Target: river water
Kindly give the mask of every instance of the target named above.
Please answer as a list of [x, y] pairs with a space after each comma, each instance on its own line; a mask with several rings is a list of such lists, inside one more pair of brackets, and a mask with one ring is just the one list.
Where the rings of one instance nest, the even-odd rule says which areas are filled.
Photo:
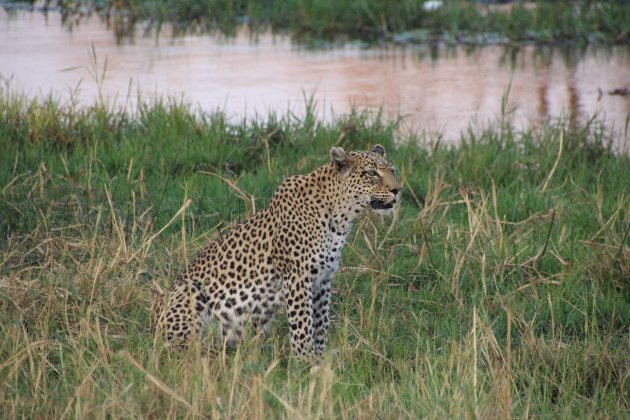
[[11, 87], [32, 97], [52, 93], [63, 102], [72, 96], [84, 104], [92, 104], [100, 95], [111, 104], [134, 108], [139, 91], [143, 97], [170, 96], [182, 98], [208, 111], [219, 109], [236, 118], [262, 116], [271, 110], [284, 114], [289, 109], [298, 115], [304, 112], [304, 96], [313, 96], [323, 117], [348, 111], [352, 104], [373, 108], [383, 107], [385, 113], [403, 116], [406, 127], [429, 133], [439, 133], [447, 141], [456, 141], [470, 123], [493, 121], [501, 114], [503, 97], [509, 87], [507, 109], [513, 109], [513, 119], [517, 126], [537, 124], [546, 119], [569, 114], [583, 120], [596, 114], [618, 129], [623, 144], [629, 141], [623, 131], [630, 112], [630, 96], [609, 95], [612, 90], [630, 87], [630, 49], [626, 47], [572, 48], [523, 46], [515, 48], [505, 46], [465, 47], [396, 46], [368, 48], [355, 44], [316, 50], [296, 46], [286, 37], [265, 34], [253, 39], [245, 34], [230, 38], [214, 35], [170, 36], [167, 29], [158, 35], [143, 36], [141, 27], [133, 37], [119, 37], [96, 17], [70, 27], [62, 25], [60, 14], [0, 11], [0, 76], [10, 81]]

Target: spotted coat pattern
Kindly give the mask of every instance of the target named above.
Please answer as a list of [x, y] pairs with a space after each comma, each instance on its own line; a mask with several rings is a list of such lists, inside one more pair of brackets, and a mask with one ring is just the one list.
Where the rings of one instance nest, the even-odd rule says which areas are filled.
[[268, 207], [212, 242], [173, 282], [168, 292], [155, 295], [151, 310], [152, 325], [158, 334], [163, 334], [168, 345], [182, 345], [192, 337], [199, 337], [207, 322], [219, 324], [225, 345], [234, 346], [248, 323], [267, 333], [277, 311], [283, 305], [288, 315], [292, 350], [300, 356], [321, 356], [327, 345], [332, 278], [338, 268], [342, 249], [356, 217], [368, 207], [379, 213], [389, 213], [399, 200], [400, 184], [396, 179], [394, 166], [387, 160], [384, 147], [377, 145], [370, 151], [348, 153], [337, 147], [330, 149], [331, 161], [308, 175], [290, 177], [280, 184], [273, 196]]

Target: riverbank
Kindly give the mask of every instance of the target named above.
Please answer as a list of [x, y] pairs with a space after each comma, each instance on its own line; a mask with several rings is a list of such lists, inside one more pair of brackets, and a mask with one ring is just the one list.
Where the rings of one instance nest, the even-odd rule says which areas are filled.
[[[610, 138], [593, 123], [571, 125], [552, 122], [521, 131], [498, 121], [477, 135], [467, 134], [458, 148], [430, 141], [418, 147], [418, 138], [400, 135], [396, 122], [358, 110], [328, 122], [317, 120], [317, 111], [308, 105], [303, 117], [276, 114], [232, 123], [221, 113], [204, 113], [179, 100], [160, 99], [139, 104], [136, 111], [59, 104], [52, 100], [31, 100], [15, 92], [0, 90], [0, 376], [0, 411], [11, 417], [111, 416], [162, 417], [197, 415], [257, 418], [276, 416], [347, 417], [487, 417], [506, 412], [514, 416], [628, 416], [630, 281], [630, 163], [626, 154], [613, 153]], [[152, 282], [165, 286], [210, 239], [267, 203], [275, 187], [288, 175], [308, 172], [326, 161], [331, 145], [358, 150], [376, 142], [385, 145], [405, 185], [402, 208], [395, 218], [361, 217], [345, 251], [334, 285], [331, 348], [322, 367], [316, 371], [290, 357], [286, 317], [279, 316], [272, 336], [260, 344], [248, 337], [235, 353], [220, 354], [195, 347], [184, 353], [168, 353], [153, 346], [147, 310]]]
[[[55, 6], [45, 5], [37, 10], [61, 10], [68, 25], [74, 25], [85, 15], [98, 14], [121, 36], [135, 33], [138, 23], [144, 30], [153, 29], [160, 30], [165, 24], [172, 25], [176, 34], [218, 31], [231, 36], [244, 25], [254, 32], [274, 31], [288, 33], [298, 42], [316, 46], [332, 42], [363, 41], [371, 44], [384, 42], [465, 44], [476, 45], [522, 43], [553, 44], [584, 44], [595, 43], [628, 45], [630, 41], [630, 8], [626, 1], [597, 2], [569, 1], [514, 2], [507, 5], [497, 5], [486, 2], [462, 1], [427, 2], [417, 1], [392, 2], [380, 0], [323, 0], [262, 2], [254, 0], [233, 1], [217, 0], [166, 0], [122, 2], [107, 0], [103, 2], [62, 2]], [[5, 3], [5, 8], [13, 8], [23, 3]]]

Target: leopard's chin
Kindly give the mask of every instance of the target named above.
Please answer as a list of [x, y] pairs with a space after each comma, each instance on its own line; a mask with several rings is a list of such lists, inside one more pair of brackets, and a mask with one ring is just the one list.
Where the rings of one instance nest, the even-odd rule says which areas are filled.
[[375, 210], [389, 210], [393, 209], [395, 201], [396, 200], [393, 200], [388, 202], [382, 201], [384, 200], [372, 199], [370, 203], [372, 209]]
[[395, 208], [399, 206], [399, 200], [395, 199], [390, 201], [386, 201], [374, 199], [370, 203], [370, 207], [374, 213], [384, 216], [388, 216], [393, 214]]

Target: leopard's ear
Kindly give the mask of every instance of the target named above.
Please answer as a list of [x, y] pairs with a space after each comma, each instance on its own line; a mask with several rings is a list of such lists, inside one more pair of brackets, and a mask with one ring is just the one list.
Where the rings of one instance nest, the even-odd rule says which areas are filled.
[[371, 151], [382, 156], [382, 157], [386, 158], [387, 156], [386, 152], [383, 146], [382, 146], [378, 144], [374, 146]]
[[340, 171], [345, 170], [352, 166], [354, 162], [354, 158], [349, 155], [340, 147], [333, 147], [330, 151], [331, 160], [334, 164], [336, 169]]

